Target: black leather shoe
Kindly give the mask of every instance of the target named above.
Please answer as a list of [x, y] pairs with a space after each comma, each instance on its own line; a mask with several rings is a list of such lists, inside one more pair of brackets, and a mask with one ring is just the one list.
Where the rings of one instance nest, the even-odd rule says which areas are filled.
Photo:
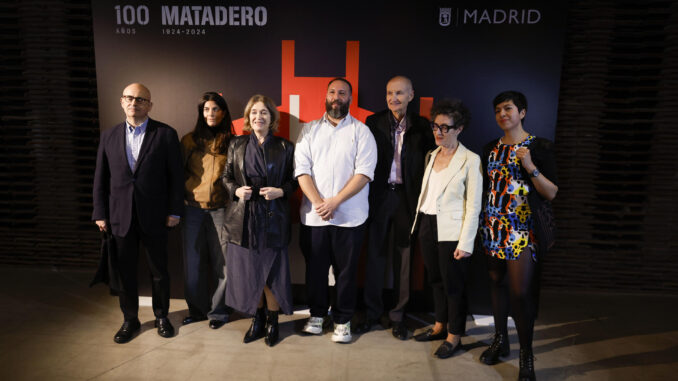
[[182, 325], [185, 325], [193, 323], [202, 321], [207, 320], [207, 317], [205, 316], [197, 316], [189, 315], [184, 318], [182, 322]]
[[445, 359], [451, 357], [455, 352], [461, 348], [461, 341], [459, 341], [457, 345], [454, 345], [446, 340], [445, 340], [436, 351], [434, 355], [441, 359]]
[[489, 348], [487, 349], [481, 354], [480, 359], [481, 362], [487, 365], [493, 365], [499, 362], [499, 358], [508, 356], [510, 352], [510, 347], [507, 335], [496, 333], [495, 334], [493, 341]]
[[423, 342], [439, 340], [447, 338], [447, 331], [443, 329], [439, 333], [435, 334], [434, 335], [432, 327], [424, 332], [416, 335], [414, 337], [415, 341]]
[[266, 324], [266, 328], [265, 343], [270, 347], [274, 346], [277, 342], [279, 338], [279, 328], [278, 319], [279, 311], [268, 311], [268, 314]]
[[518, 381], [532, 381], [536, 380], [534, 368], [534, 358], [531, 350], [525, 350], [521, 349], [519, 355], [519, 365], [520, 367]]
[[265, 327], [266, 318], [265, 313], [263, 308], [258, 308], [252, 320], [251, 326], [243, 339], [244, 343], [248, 343], [258, 339], [264, 337], [266, 332]]
[[157, 318], [155, 321], [155, 326], [159, 335], [166, 338], [169, 338], [174, 336], [174, 328], [170, 322], [167, 318]]
[[221, 327], [225, 324], [226, 324], [226, 321], [214, 319], [211, 319], [209, 323], [209, 327], [212, 329], [217, 329]]
[[361, 323], [357, 324], [353, 327], [352, 328], [353, 333], [357, 334], [361, 334], [366, 333], [370, 331], [373, 325], [377, 324], [377, 321], [369, 318], [367, 319]]
[[114, 337], [114, 342], [121, 344], [129, 342], [140, 329], [141, 324], [138, 319], [130, 321], [125, 321], [117, 332]]
[[392, 325], [393, 326], [392, 331], [392, 335], [396, 338], [400, 340], [407, 340], [408, 338], [409, 333], [406, 325], [403, 320], [398, 322], [393, 322]]

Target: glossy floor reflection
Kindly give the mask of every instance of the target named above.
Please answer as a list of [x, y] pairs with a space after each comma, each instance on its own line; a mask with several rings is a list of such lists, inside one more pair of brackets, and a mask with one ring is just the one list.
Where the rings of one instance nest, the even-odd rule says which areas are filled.
[[[142, 333], [128, 344], [120, 345], [113, 342], [113, 335], [122, 323], [117, 301], [103, 286], [88, 287], [92, 271], [62, 271], [14, 267], [0, 267], [0, 323], [0, 380], [308, 380], [515, 380], [518, 372], [518, 348], [515, 330], [511, 330], [511, 354], [507, 361], [493, 366], [480, 365], [477, 358], [491, 339], [492, 329], [469, 322], [467, 336], [462, 341], [466, 348], [450, 359], [440, 360], [432, 356], [439, 343], [400, 342], [392, 337], [389, 330], [379, 329], [360, 336], [354, 335], [354, 343], [346, 345], [331, 343], [329, 330], [322, 336], [303, 336], [299, 333], [307, 315], [301, 313], [281, 318], [281, 342], [271, 349], [261, 340], [245, 345], [241, 341], [251, 320], [241, 317], [217, 330], [209, 329], [207, 321], [184, 326], [179, 325], [187, 312], [184, 300], [172, 300], [170, 319], [177, 330], [176, 336], [169, 339], [159, 337], [153, 327], [151, 307], [141, 307]], [[551, 292], [544, 290], [536, 329], [534, 347], [538, 380], [674, 380], [678, 372], [678, 297]], [[422, 322], [433, 320], [429, 313], [409, 316], [409, 324], [424, 329]]]

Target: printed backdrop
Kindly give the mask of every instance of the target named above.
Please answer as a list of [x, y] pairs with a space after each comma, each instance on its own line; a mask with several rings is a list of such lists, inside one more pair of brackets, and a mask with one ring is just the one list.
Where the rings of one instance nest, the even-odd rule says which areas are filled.
[[[492, 98], [501, 91], [512, 89], [525, 92], [529, 104], [525, 127], [530, 132], [553, 140], [556, 120], [566, 11], [565, 2], [492, 1], [474, 1], [412, 2], [409, 6], [398, 2], [246, 1], [116, 1], [92, 0], [100, 125], [105, 130], [124, 119], [119, 100], [124, 86], [139, 81], [150, 88], [154, 105], [150, 116], [176, 127], [180, 137], [192, 130], [197, 118], [199, 97], [206, 91], [217, 91], [225, 97], [234, 118], [237, 132], [241, 131], [243, 110], [248, 98], [257, 93], [272, 96], [282, 114], [279, 134], [295, 142], [302, 123], [319, 118], [324, 113], [324, 99], [328, 80], [338, 76], [346, 77], [353, 85], [352, 114], [364, 121], [367, 116], [385, 108], [385, 84], [394, 75], [406, 75], [414, 82], [415, 98], [411, 106], [427, 117], [433, 101], [445, 97], [460, 98], [472, 111], [472, 121], [459, 139], [477, 153], [484, 143], [502, 134], [494, 120]], [[472, 311], [489, 313], [488, 294], [482, 256], [474, 255], [480, 268], [476, 268], [476, 287], [471, 287]], [[298, 249], [296, 222], [289, 250], [293, 284], [304, 284], [304, 261]], [[175, 281], [182, 279], [181, 265], [172, 262], [181, 257], [179, 245], [170, 245], [170, 270]], [[414, 290], [423, 288], [423, 265], [418, 253], [413, 259]]]
[[126, 84], [138, 81], [150, 87], [154, 106], [150, 116], [174, 126], [182, 137], [196, 124], [198, 99], [204, 91], [217, 91], [225, 97], [234, 118], [241, 118], [245, 104], [251, 95], [259, 93], [273, 97], [283, 115], [280, 134], [295, 140], [301, 123], [320, 117], [324, 110], [324, 95], [328, 79], [342, 75], [353, 83], [354, 95], [351, 113], [363, 120], [367, 115], [385, 108], [385, 84], [390, 77], [401, 74], [411, 78], [415, 88], [414, 108], [427, 116], [432, 101], [444, 97], [460, 98], [471, 108], [473, 120], [460, 139], [477, 152], [485, 141], [501, 135], [495, 122], [491, 100], [501, 90], [514, 89], [526, 93], [529, 102], [526, 130], [553, 139], [556, 119], [566, 7], [564, 2], [473, 1], [420, 2], [398, 7], [380, 2], [263, 1], [259, 2], [205, 1], [98, 1], [92, 1], [101, 128], [105, 129], [123, 120], [118, 98]]

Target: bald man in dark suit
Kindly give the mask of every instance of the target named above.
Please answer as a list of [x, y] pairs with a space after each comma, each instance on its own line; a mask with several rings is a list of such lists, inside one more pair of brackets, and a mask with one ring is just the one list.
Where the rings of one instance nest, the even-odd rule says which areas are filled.
[[175, 330], [167, 318], [169, 306], [169, 276], [167, 266], [167, 244], [168, 230], [178, 224], [183, 211], [183, 175], [181, 153], [177, 133], [172, 127], [149, 118], [148, 114], [152, 107], [150, 91], [143, 84], [133, 83], [124, 88], [120, 101], [127, 120], [102, 133], [99, 145], [93, 191], [94, 210], [92, 218], [101, 231], [112, 232], [117, 250], [118, 270], [123, 288], [119, 295], [120, 306], [125, 322], [113, 338], [116, 343], [129, 342], [139, 330], [137, 270], [139, 244], [143, 243], [147, 253], [147, 260], [152, 276], [152, 302], [158, 334], [163, 337], [172, 337]]
[[369, 200], [369, 231], [364, 291], [364, 300], [366, 308], [366, 320], [356, 326], [356, 333], [368, 332], [374, 324], [380, 320], [384, 307], [382, 297], [387, 263], [390, 258], [394, 267], [392, 272], [395, 305], [389, 312], [388, 317], [391, 323], [393, 336], [401, 340], [408, 339], [408, 329], [404, 321], [405, 308], [409, 300], [410, 288], [411, 230], [425, 166], [425, 154], [436, 146], [428, 120], [407, 108], [415, 96], [411, 80], [403, 76], [396, 76], [389, 80], [386, 87], [386, 98], [388, 109], [369, 116], [366, 122], [377, 143], [378, 159], [373, 181], [370, 185]]

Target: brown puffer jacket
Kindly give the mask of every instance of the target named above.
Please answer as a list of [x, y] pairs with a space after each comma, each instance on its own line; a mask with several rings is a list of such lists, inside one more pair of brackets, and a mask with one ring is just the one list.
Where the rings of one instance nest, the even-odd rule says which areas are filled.
[[225, 166], [227, 157], [225, 154], [220, 154], [214, 151], [215, 140], [207, 146], [205, 151], [200, 151], [197, 146], [193, 138], [192, 133], [189, 133], [182, 138], [181, 143], [184, 162], [185, 186], [185, 200], [187, 205], [207, 209], [221, 208], [225, 207], [228, 201], [226, 191], [220, 178]]

